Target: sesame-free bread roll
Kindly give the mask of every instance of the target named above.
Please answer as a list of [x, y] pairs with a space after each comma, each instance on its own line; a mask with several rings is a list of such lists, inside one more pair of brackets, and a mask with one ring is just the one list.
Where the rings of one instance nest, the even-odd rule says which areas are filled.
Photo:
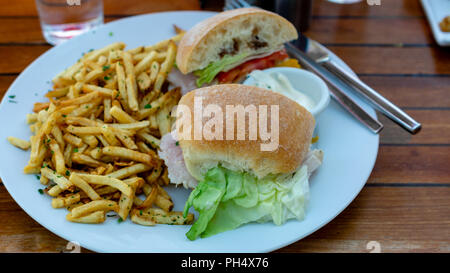
[[[269, 90], [256, 87], [237, 84], [225, 84], [206, 87], [194, 90], [188, 93], [181, 98], [179, 105], [183, 105], [190, 109], [191, 115], [191, 128], [194, 128], [194, 97], [202, 98], [203, 112], [208, 105], [215, 104], [223, 110], [223, 140], [207, 140], [203, 137], [199, 140], [195, 140], [193, 129], [189, 138], [178, 137], [187, 169], [194, 178], [201, 181], [208, 170], [220, 164], [226, 168], [237, 171], [247, 171], [261, 178], [269, 174], [282, 174], [294, 172], [302, 163], [309, 149], [315, 123], [313, 115], [296, 102], [282, 95]], [[271, 129], [271, 105], [279, 105], [279, 136], [277, 149], [270, 151], [261, 151], [261, 143], [268, 143], [261, 140], [259, 132], [256, 140], [249, 140], [249, 123], [247, 118], [245, 128], [245, 140], [237, 140], [237, 116], [234, 117], [234, 132], [235, 136], [233, 140], [226, 140], [226, 105], [236, 106], [240, 105], [244, 106], [253, 105], [258, 109], [260, 105], [267, 105], [268, 113], [267, 128]], [[203, 125], [213, 116], [203, 119]], [[258, 111], [258, 116], [263, 111]]]
[[176, 59], [177, 66], [182, 73], [186, 74], [196, 70], [205, 68], [209, 63], [219, 61], [224, 55], [233, 55], [245, 53], [249, 55], [258, 55], [279, 50], [285, 42], [297, 39], [298, 35], [294, 26], [287, 20], [277, 14], [257, 8], [241, 8], [220, 13], [197, 24], [186, 33], [179, 44]]

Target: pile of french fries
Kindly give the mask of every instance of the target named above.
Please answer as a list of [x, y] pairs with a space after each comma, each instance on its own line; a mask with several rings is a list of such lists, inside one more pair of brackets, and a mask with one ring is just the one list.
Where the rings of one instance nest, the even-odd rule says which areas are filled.
[[170, 131], [173, 120], [170, 114], [172, 109], [178, 102], [181, 96], [179, 88], [167, 90], [166, 77], [174, 65], [177, 46], [176, 45], [184, 33], [180, 32], [175, 36], [151, 46], [142, 46], [129, 50], [125, 50], [125, 43], [118, 42], [87, 53], [75, 64], [62, 72], [53, 79], [54, 88], [45, 95], [50, 102], [36, 103], [32, 114], [27, 114], [27, 121], [33, 134], [28, 141], [9, 136], [10, 143], [24, 150], [31, 148], [30, 159], [23, 171], [28, 174], [37, 174], [41, 183], [47, 186], [43, 192], [52, 197], [51, 204], [53, 208], [65, 208], [69, 211], [66, 217], [68, 221], [83, 223], [102, 223], [113, 212], [120, 217], [118, 221], [125, 221], [129, 215], [132, 222], [143, 225], [168, 224], [190, 224], [194, 221], [192, 213], [184, 219], [181, 212], [172, 212], [173, 201], [163, 187], [169, 184], [167, 169], [157, 154], [161, 136]]

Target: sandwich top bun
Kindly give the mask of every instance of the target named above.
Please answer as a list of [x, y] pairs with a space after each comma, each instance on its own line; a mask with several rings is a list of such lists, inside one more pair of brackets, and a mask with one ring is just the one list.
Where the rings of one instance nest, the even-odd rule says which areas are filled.
[[[225, 84], [206, 87], [191, 91], [182, 97], [179, 104], [187, 106], [192, 114], [194, 112], [194, 97], [202, 97], [203, 110], [212, 103], [223, 109], [223, 140], [206, 140], [203, 136], [202, 140], [194, 140], [194, 134], [193, 129], [189, 140], [178, 136], [187, 169], [194, 178], [201, 181], [208, 170], [220, 164], [229, 169], [237, 171], [247, 171], [261, 178], [269, 174], [281, 174], [294, 172], [302, 163], [309, 149], [315, 123], [313, 115], [296, 102], [280, 94], [262, 88], [237, 84]], [[245, 127], [245, 140], [237, 140], [237, 116], [234, 117], [234, 140], [226, 140], [226, 105], [236, 106], [240, 105], [244, 106], [253, 105], [258, 109], [260, 105], [267, 105], [267, 126], [269, 133], [271, 129], [271, 105], [279, 105], [279, 136], [277, 149], [270, 151], [261, 151], [261, 143], [268, 143], [261, 140], [259, 132], [256, 140], [249, 140], [249, 117], [246, 118]], [[194, 113], [191, 117], [191, 127], [194, 128]], [[209, 119], [204, 117], [203, 124]], [[261, 111], [257, 110], [259, 116]]]
[[196, 70], [205, 68], [208, 64], [219, 60], [225, 55], [232, 55], [244, 53], [253, 55], [270, 52], [281, 48], [284, 43], [298, 38], [298, 34], [294, 26], [287, 20], [277, 14], [257, 8], [241, 8], [220, 13], [197, 24], [186, 33], [179, 44], [176, 59], [177, 66], [182, 73], [186, 74]]

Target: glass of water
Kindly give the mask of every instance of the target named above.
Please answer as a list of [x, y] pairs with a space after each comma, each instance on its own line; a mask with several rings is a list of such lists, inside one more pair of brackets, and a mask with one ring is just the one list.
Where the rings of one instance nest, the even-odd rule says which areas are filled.
[[47, 42], [53, 45], [59, 44], [90, 29], [97, 27], [103, 23], [103, 4], [102, 0], [35, 0], [40, 19], [41, 26], [43, 34]]

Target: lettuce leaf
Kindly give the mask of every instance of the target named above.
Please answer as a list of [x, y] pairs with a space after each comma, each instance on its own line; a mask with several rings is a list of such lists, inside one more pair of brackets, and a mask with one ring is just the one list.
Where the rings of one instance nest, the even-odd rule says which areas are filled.
[[214, 79], [217, 74], [224, 70], [231, 65], [236, 63], [240, 61], [248, 56], [248, 54], [244, 53], [232, 56], [230, 55], [226, 55], [220, 60], [219, 61], [210, 63], [209, 65], [204, 68], [200, 70], [195, 71], [194, 73], [198, 78], [196, 82], [197, 86], [200, 87], [205, 83], [209, 83]]
[[185, 206], [184, 212], [186, 216], [192, 205], [199, 213], [199, 218], [193, 225], [186, 235], [191, 240], [195, 240], [198, 236], [207, 237], [222, 232], [234, 229], [247, 223], [272, 221], [279, 226], [289, 219], [296, 218], [301, 221], [304, 217], [309, 191], [306, 165], [302, 167], [292, 176], [279, 177], [272, 175], [259, 179], [247, 173], [232, 171], [219, 166], [209, 170], [204, 179], [191, 194]]

